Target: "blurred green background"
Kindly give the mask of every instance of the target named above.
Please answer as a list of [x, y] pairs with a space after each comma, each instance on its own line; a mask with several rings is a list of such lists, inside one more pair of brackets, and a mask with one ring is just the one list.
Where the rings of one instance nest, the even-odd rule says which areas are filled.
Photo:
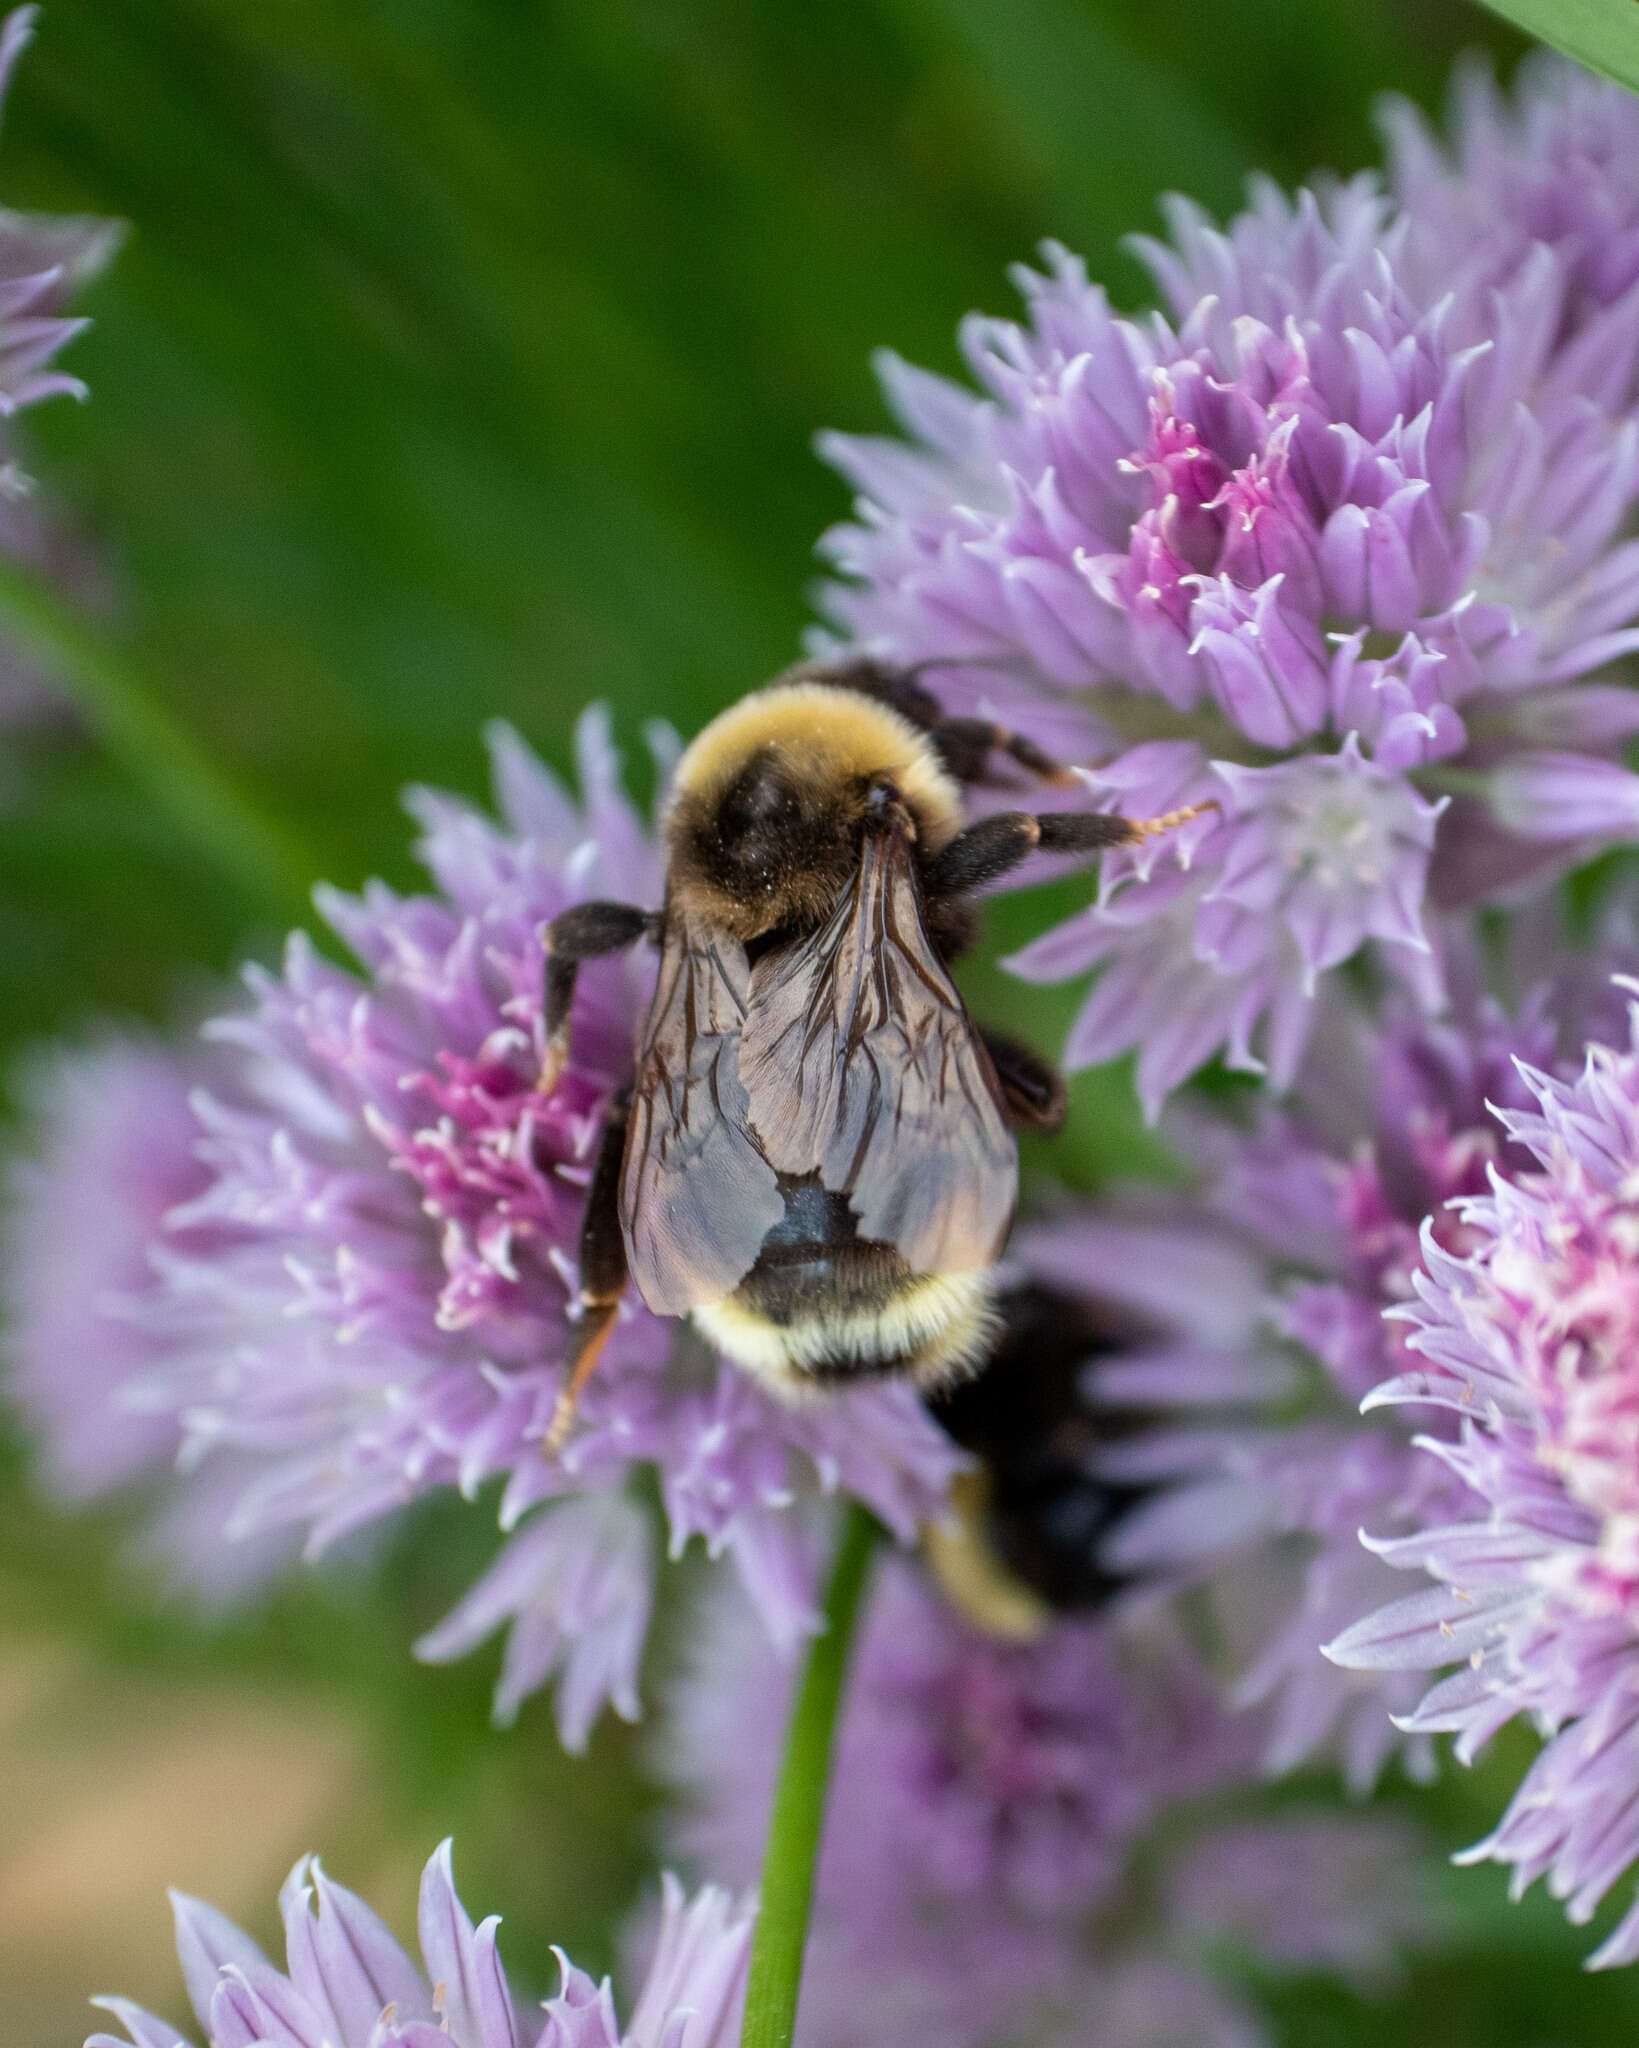
[[[260, 0], [50, 0], [5, 117], [0, 189], [9, 204], [123, 216], [132, 232], [68, 361], [95, 394], [28, 417], [31, 462], [107, 565], [115, 595], [99, 630], [215, 767], [284, 832], [296, 881], [411, 877], [396, 792], [412, 779], [482, 791], [481, 722], [504, 715], [562, 766], [576, 711], [607, 698], [629, 743], [658, 714], [686, 730], [796, 653], [816, 537], [847, 500], [808, 449], [816, 427], [881, 425], [867, 358], [877, 343], [951, 369], [960, 313], [1011, 310], [1004, 268], [1050, 234], [1083, 251], [1124, 302], [1142, 302], [1143, 277], [1118, 246], [1170, 186], [1228, 210], [1253, 167], [1285, 179], [1372, 162], [1371, 99], [1389, 88], [1437, 105], [1455, 51], [1518, 45], [1459, 0], [720, 0]], [[606, 1962], [611, 1920], [649, 1870], [648, 1813], [624, 1731], [601, 1730], [588, 1763], [565, 1764], [539, 1704], [507, 1735], [487, 1728], [488, 1664], [418, 1671], [405, 1646], [471, 1576], [490, 1539], [482, 1516], [437, 1508], [402, 1536], [378, 1579], [305, 1584], [223, 1636], [155, 1612], [110, 1565], [114, 1526], [60, 1524], [32, 1505], [13, 1449], [0, 1502], [0, 1959], [17, 2043], [77, 2041], [89, 1990], [125, 1989], [182, 2016], [160, 1889], [177, 1879], [269, 1930], [282, 1866], [312, 1844], [407, 1928], [417, 1863], [451, 1829], [468, 1902], [507, 1913], [510, 1958], [548, 1986], [547, 1940]], [[104, 747], [59, 730], [9, 742], [25, 759], [0, 820], [0, 1052], [109, 1011], [161, 1018], [201, 974], [275, 945], [286, 904], [227, 873]], [[1587, 1946], [1542, 1899], [1511, 1912], [1491, 1871], [1442, 1878], [1458, 1933], [1385, 2004], [1312, 1982], [1263, 1987], [1284, 2043], [1553, 2048], [1633, 2041], [1639, 1978], [1578, 1975]], [[1145, 1158], [1120, 1075], [1083, 1083], [1075, 1141], [1047, 1163], [1086, 1180]], [[1524, 1758], [1522, 1747], [1415, 1804], [1449, 1848], [1481, 1831]], [[1031, 991], [1032, 1029], [1049, 1038], [1071, 992]]]

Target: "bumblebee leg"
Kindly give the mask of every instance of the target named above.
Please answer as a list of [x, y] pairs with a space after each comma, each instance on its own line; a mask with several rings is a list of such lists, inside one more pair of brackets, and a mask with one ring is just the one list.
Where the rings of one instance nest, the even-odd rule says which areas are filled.
[[542, 937], [545, 958], [543, 999], [545, 1051], [537, 1087], [546, 1093], [556, 1087], [568, 1059], [570, 1014], [580, 965], [586, 960], [625, 950], [653, 927], [651, 915], [632, 905], [594, 900], [571, 907], [545, 926]]
[[1154, 819], [1132, 820], [1103, 813], [1081, 812], [1032, 814], [1016, 810], [995, 814], [969, 827], [922, 867], [921, 880], [925, 893], [931, 897], [967, 893], [1011, 871], [1033, 852], [1076, 854], [1135, 844], [1182, 824], [1216, 805], [1210, 803], [1185, 807]]
[[619, 1213], [619, 1192], [629, 1112], [629, 1093], [623, 1090], [612, 1102], [599, 1146], [582, 1223], [579, 1251], [578, 1320], [574, 1325], [567, 1361], [568, 1372], [543, 1443], [543, 1456], [559, 1454], [572, 1428], [580, 1397], [615, 1327], [627, 1276], [627, 1257]]
[[984, 780], [992, 753], [1002, 753], [1042, 781], [1061, 787], [1073, 786], [1077, 780], [1073, 770], [1053, 758], [1028, 738], [991, 721], [967, 717], [943, 718], [930, 729], [930, 736], [947, 769], [960, 782], [976, 782]]
[[1067, 1113], [1067, 1094], [1064, 1079], [1057, 1069], [1028, 1046], [1010, 1036], [979, 1027], [978, 1034], [992, 1061], [1011, 1123], [1017, 1127], [1050, 1136], [1061, 1130]]

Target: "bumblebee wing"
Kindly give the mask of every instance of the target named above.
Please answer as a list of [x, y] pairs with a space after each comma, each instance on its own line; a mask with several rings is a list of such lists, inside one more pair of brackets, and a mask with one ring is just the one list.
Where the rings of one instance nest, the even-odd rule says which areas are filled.
[[754, 1263], [765, 1234], [785, 1213], [773, 1168], [750, 1134], [747, 1095], [738, 1070], [741, 1025], [745, 1016], [748, 967], [740, 944], [694, 927], [672, 910], [663, 929], [656, 987], [638, 1056], [620, 1190], [620, 1211], [632, 1278], [647, 1305], [658, 1314], [678, 1314], [731, 1293]]
[[818, 1173], [825, 1188], [847, 1193], [862, 1237], [894, 1244], [917, 1272], [966, 1270], [992, 1263], [1011, 1219], [1017, 1194], [1017, 1156], [988, 1058], [923, 928], [909, 834], [897, 827], [867, 834], [857, 879], [822, 929], [760, 958], [751, 973], [740, 1060], [753, 1126], [769, 1163], [784, 1173]]

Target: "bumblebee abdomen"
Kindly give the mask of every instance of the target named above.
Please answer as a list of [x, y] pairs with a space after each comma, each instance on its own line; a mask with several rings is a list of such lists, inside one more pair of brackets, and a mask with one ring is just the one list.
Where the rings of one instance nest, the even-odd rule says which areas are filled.
[[695, 1308], [692, 1318], [708, 1339], [782, 1398], [888, 1377], [907, 1377], [924, 1389], [944, 1385], [976, 1367], [994, 1336], [989, 1272], [916, 1274], [894, 1246], [860, 1238], [846, 1196], [819, 1186], [816, 1176], [780, 1177], [785, 1216], [766, 1235], [756, 1263], [739, 1287], [725, 1300]]

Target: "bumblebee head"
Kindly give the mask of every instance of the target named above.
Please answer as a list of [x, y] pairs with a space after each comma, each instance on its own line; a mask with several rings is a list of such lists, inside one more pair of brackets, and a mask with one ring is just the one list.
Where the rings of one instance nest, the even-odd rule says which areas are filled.
[[868, 811], [891, 789], [910, 813], [921, 848], [935, 853], [952, 839], [962, 824], [961, 796], [926, 735], [889, 707], [835, 686], [806, 682], [773, 686], [741, 701], [706, 727], [679, 761], [666, 827], [671, 887], [695, 916], [745, 943], [772, 930], [811, 928], [823, 921], [857, 872]]

